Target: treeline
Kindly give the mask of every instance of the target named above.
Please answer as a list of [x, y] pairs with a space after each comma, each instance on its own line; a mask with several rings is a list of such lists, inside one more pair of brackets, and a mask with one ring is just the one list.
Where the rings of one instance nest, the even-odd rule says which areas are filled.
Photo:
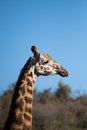
[[[50, 91], [52, 90], [50, 89], [45, 90], [42, 92], [37, 92], [36, 90], [34, 91], [33, 112], [33, 130], [87, 130], [87, 95], [79, 95], [78, 97], [74, 98], [71, 96], [71, 91], [70, 87], [62, 82], [59, 82], [58, 87], [54, 93]], [[15, 85], [16, 84], [12, 84], [10, 88], [1, 95], [0, 96], [0, 130], [2, 130], [7, 116], [8, 114], [10, 104], [13, 92]]]

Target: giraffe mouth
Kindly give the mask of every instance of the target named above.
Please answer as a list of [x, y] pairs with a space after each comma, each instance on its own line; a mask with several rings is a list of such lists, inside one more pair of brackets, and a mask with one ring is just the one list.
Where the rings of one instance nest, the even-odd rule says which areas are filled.
[[67, 77], [68, 76], [68, 72], [61, 66], [58, 70], [57, 74], [58, 74], [63, 77]]

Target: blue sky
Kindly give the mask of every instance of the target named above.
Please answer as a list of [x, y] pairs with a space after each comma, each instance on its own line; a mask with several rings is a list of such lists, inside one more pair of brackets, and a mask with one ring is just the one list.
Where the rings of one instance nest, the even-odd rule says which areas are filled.
[[58, 81], [61, 80], [66, 84], [69, 84], [73, 92], [78, 90], [81, 92], [87, 93], [87, 57], [86, 59], [87, 53], [87, 1], [85, 0], [17, 0], [13, 1], [9, 0], [8, 1], [4, 0], [0, 2], [0, 91], [6, 90], [10, 84], [16, 81], [20, 72], [21, 69], [29, 57], [32, 56], [32, 52], [30, 50], [32, 45], [33, 45], [37, 46], [42, 53], [47, 53], [50, 55], [63, 66], [67, 69], [69, 73], [69, 77], [67, 78], [63, 78], [57, 75], [56, 76], [42, 77], [39, 78], [36, 83], [35, 86], [38, 90], [43, 90], [50, 87], [54, 90], [57, 88]]

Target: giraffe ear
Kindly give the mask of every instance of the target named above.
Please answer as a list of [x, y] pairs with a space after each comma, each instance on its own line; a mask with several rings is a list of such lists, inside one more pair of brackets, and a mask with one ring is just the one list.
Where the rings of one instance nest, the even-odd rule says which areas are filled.
[[40, 54], [40, 53], [36, 47], [34, 46], [32, 46], [31, 49], [32, 53], [33, 51], [34, 56], [36, 56]]

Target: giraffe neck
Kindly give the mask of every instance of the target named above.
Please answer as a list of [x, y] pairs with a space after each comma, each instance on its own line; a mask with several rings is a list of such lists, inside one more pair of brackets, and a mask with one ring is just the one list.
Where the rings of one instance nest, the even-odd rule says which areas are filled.
[[31, 66], [30, 68], [26, 73], [23, 69], [24, 72], [21, 72], [21, 73], [17, 82], [16, 85], [14, 92], [12, 101], [11, 106], [9, 113], [9, 115], [6, 122], [4, 129], [5, 130], [31, 130], [32, 128], [32, 110], [33, 94], [34, 84], [37, 77], [36, 76], [35, 74], [34, 76], [33, 69]]

